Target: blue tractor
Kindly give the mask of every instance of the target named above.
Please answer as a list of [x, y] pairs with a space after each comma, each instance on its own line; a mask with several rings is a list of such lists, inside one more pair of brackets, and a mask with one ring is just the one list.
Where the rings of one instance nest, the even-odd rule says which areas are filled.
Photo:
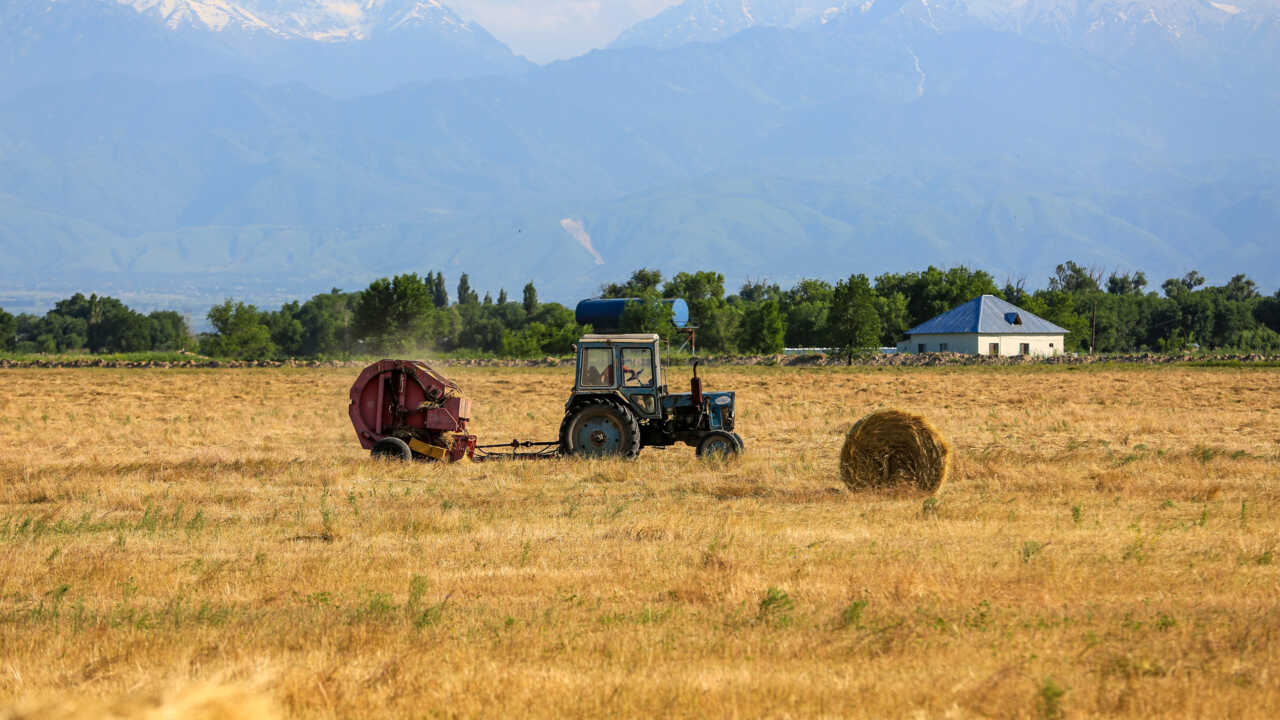
[[[559, 431], [559, 452], [566, 455], [635, 457], [646, 446], [663, 447], [681, 443], [695, 447], [699, 456], [728, 457], [742, 452], [745, 445], [735, 429], [735, 394], [731, 392], [703, 393], [695, 359], [689, 393], [669, 393], [660, 360], [660, 337], [656, 334], [587, 334], [577, 344], [576, 378]], [[628, 300], [588, 300], [578, 304], [577, 321], [609, 328], [611, 318], [617, 318]], [[674, 321], [679, 328], [687, 325], [688, 312], [682, 300], [672, 301]]]

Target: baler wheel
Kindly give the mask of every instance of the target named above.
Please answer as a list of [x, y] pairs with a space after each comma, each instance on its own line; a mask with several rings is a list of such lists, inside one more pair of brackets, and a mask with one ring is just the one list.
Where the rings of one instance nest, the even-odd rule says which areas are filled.
[[613, 455], [629, 458], [637, 456], [641, 448], [640, 430], [638, 420], [630, 410], [614, 402], [602, 399], [588, 400], [569, 413], [562, 422], [560, 439], [562, 450], [565, 454], [588, 457], [601, 457]]
[[376, 459], [407, 461], [412, 460], [412, 452], [407, 443], [397, 437], [385, 437], [374, 444], [371, 450], [371, 456]]
[[719, 430], [713, 430], [704, 435], [697, 446], [696, 453], [698, 457], [724, 459], [728, 459], [739, 454], [742, 449], [738, 439], [731, 433]]

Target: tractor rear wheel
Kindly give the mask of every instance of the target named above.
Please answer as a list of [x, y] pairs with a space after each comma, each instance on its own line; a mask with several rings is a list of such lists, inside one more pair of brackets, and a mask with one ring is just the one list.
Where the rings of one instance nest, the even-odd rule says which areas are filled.
[[412, 459], [412, 452], [408, 445], [401, 439], [394, 437], [386, 437], [377, 441], [371, 450], [371, 454], [373, 458], [378, 459], [408, 461]]
[[705, 434], [699, 442], [696, 451], [698, 457], [708, 458], [727, 459], [738, 455], [742, 447], [737, 439], [731, 433], [719, 430], [714, 430]]
[[635, 415], [627, 408], [605, 399], [588, 400], [567, 413], [562, 423], [560, 435], [561, 450], [566, 454], [587, 457], [619, 456], [633, 459], [641, 449], [639, 424]]

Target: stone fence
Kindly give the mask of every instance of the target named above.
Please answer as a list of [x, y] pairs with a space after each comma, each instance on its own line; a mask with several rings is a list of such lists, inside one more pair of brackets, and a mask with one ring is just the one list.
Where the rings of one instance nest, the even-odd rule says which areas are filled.
[[[1050, 357], [971, 355], [945, 352], [941, 353], [873, 355], [855, 356], [851, 365], [865, 367], [1017, 366], [1038, 365], [1087, 365], [1103, 363], [1146, 365], [1158, 365], [1200, 362], [1233, 364], [1280, 363], [1280, 354], [1180, 354], [1146, 353], [1093, 355], [1071, 353]], [[19, 368], [119, 368], [136, 369], [285, 368], [361, 368], [368, 364], [367, 360], [335, 361], [299, 360], [267, 361], [222, 360], [198, 356], [176, 361], [141, 360], [119, 360], [86, 356], [69, 358], [65, 357], [33, 358], [16, 360], [0, 358], [0, 369]], [[844, 366], [849, 364], [845, 357], [822, 354], [796, 355], [702, 355], [701, 363], [708, 366], [773, 366], [806, 367]], [[442, 367], [573, 367], [575, 360], [571, 358], [547, 357], [540, 359], [466, 358], [426, 359], [430, 364]], [[686, 358], [677, 358], [671, 365], [687, 365], [690, 361]]]

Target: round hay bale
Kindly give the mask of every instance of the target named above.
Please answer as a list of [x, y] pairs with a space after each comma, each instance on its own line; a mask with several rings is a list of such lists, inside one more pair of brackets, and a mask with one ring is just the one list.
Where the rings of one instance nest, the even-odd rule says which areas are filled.
[[864, 417], [850, 429], [841, 452], [840, 469], [843, 482], [852, 490], [879, 489], [909, 486], [927, 493], [936, 492], [947, 478], [950, 461], [950, 446], [924, 417], [896, 410], [880, 410]]

